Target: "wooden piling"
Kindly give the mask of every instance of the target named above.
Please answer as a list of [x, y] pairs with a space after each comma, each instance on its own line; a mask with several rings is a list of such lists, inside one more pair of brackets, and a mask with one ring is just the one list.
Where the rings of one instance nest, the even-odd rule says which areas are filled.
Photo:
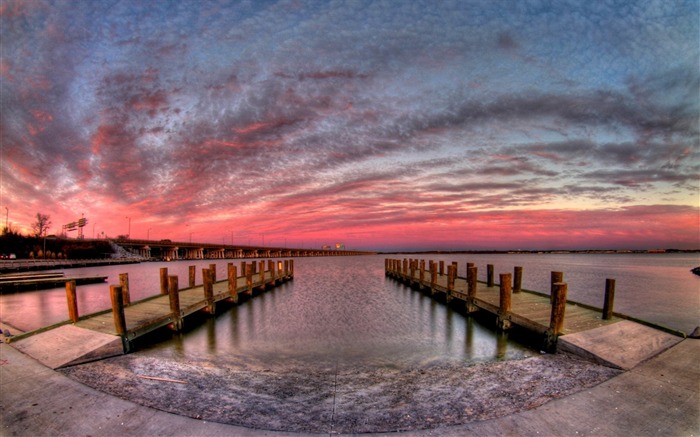
[[228, 287], [230, 298], [233, 303], [238, 303], [237, 282], [237, 267], [232, 263], [228, 263]]
[[294, 261], [295, 260], [291, 259], [287, 262], [289, 262], [289, 272], [288, 272], [290, 277], [293, 277], [294, 275]]
[[444, 265], [445, 265], [443, 260], [439, 261], [439, 275], [443, 275], [444, 273]]
[[500, 295], [498, 319], [498, 329], [503, 330], [508, 330], [511, 326], [511, 320], [510, 320], [512, 296], [511, 277], [511, 273], [500, 274]]
[[273, 260], [268, 260], [268, 268], [270, 276], [270, 286], [274, 286], [276, 282], [276, 277], [274, 269], [274, 264], [275, 264]]
[[522, 291], [522, 279], [523, 267], [519, 266], [515, 266], [514, 268], [513, 283], [513, 293], [518, 293]]
[[285, 260], [284, 263], [284, 273], [285, 277], [289, 277], [290, 275], [290, 267], [289, 269], [290, 264], [289, 260]]
[[453, 294], [454, 290], [456, 274], [456, 268], [454, 264], [449, 264], [447, 272], [448, 277], [447, 280], [447, 288], [446, 299], [447, 303], [451, 302], [453, 298], [452, 294]]
[[567, 296], [567, 283], [563, 282], [558, 282], [552, 285], [554, 285], [553, 303], [551, 312], [550, 323], [550, 330], [553, 335], [557, 336], [563, 333], [565, 312]]
[[168, 269], [166, 268], [160, 268], [160, 289], [161, 295], [166, 295], [169, 293], [168, 276]]
[[608, 278], [606, 279], [605, 294], [605, 299], [603, 309], [602, 317], [604, 320], [608, 320], [612, 318], [613, 314], [613, 308], [615, 289], [615, 279]]
[[189, 266], [189, 288], [194, 288], [196, 283], [196, 266]]
[[492, 264], [487, 264], [487, 286], [489, 287], [493, 287], [494, 285], [494, 265]]
[[172, 275], [167, 277], [168, 283], [168, 291], [170, 306], [171, 311], [173, 319], [172, 327], [177, 331], [182, 330], [183, 326], [183, 322], [180, 310], [179, 295], [179, 291], [178, 276]]
[[249, 293], [251, 297], [253, 293], [253, 265], [251, 264], [246, 264], [245, 267], [246, 268], [245, 272], [247, 289], [248, 293]]
[[203, 289], [205, 301], [207, 302], [205, 310], [210, 314], [215, 314], [215, 304], [213, 298], [213, 292], [214, 272], [210, 269], [206, 269], [202, 269], [203, 285]]
[[467, 294], [468, 296], [466, 304], [466, 310], [469, 314], [478, 310], [477, 306], [474, 304], [474, 300], [477, 294], [477, 267], [472, 264], [468, 267], [467, 274], [467, 288], [468, 286]]
[[76, 288], [76, 284], [75, 280], [65, 282], [69, 318], [73, 323], [77, 322], [79, 318], [78, 309]]
[[124, 307], [130, 305], [130, 299], [129, 282], [128, 273], [123, 273], [119, 275], [120, 284], [122, 288], [122, 295]]
[[127, 331], [124, 310], [122, 287], [117, 285], [110, 285], [110, 294], [112, 306], [112, 309], [116, 333], [121, 336], [125, 335]]
[[419, 287], [424, 287], [425, 275], [425, 260], [420, 260], [419, 271]]
[[209, 269], [211, 273], [211, 282], [214, 283], [217, 281], [216, 268], [216, 264], [213, 264], [213, 263], [209, 265]]
[[550, 286], [550, 303], [553, 303], [554, 301], [555, 286], [554, 284], [563, 282], [563, 272], [552, 271], [551, 273]]

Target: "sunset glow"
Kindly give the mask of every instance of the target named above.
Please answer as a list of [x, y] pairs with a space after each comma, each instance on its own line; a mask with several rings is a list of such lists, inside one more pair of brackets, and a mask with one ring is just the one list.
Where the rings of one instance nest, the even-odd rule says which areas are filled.
[[700, 248], [700, 3], [696, 1], [577, 2], [407, 1], [80, 1], [0, 0], [0, 213], [11, 228], [28, 234], [38, 212], [52, 216], [50, 233], [59, 234], [63, 225], [87, 216], [86, 237], [113, 237], [129, 234], [133, 238], [302, 247], [342, 244], [348, 249], [381, 250]]

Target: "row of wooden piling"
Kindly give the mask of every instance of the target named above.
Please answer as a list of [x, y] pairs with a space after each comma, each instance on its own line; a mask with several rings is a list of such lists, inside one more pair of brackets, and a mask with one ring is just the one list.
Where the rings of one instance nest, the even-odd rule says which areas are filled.
[[[271, 260], [261, 260], [257, 262], [250, 262], [242, 261], [240, 267], [246, 282], [245, 294], [253, 295], [254, 283], [259, 288], [271, 287], [285, 279], [293, 277], [294, 264], [292, 260], [277, 261]], [[125, 308], [131, 305], [130, 291], [128, 274], [122, 272], [119, 276], [120, 285], [110, 285], [110, 295], [116, 333], [124, 337], [127, 332], [125, 313]], [[176, 330], [181, 330], [183, 325], [179, 299], [179, 279], [177, 275], [168, 275], [168, 268], [160, 268], [160, 294], [169, 296], [170, 307], [173, 320], [172, 327]], [[202, 309], [210, 314], [215, 314], [216, 306], [214, 299], [213, 286], [217, 281], [216, 264], [210, 264], [208, 268], [202, 268], [202, 285], [206, 306]], [[67, 281], [66, 286], [69, 319], [75, 323], [80, 319], [77, 302], [76, 286], [75, 281]], [[228, 300], [233, 303], [238, 303], [238, 268], [232, 263], [228, 263], [227, 268], [228, 294]], [[195, 288], [196, 266], [189, 266], [189, 288]], [[265, 268], [266, 261], [268, 266], [267, 272]]]
[[[406, 259], [385, 259], [385, 274], [407, 282], [409, 286], [429, 289], [432, 296], [441, 291], [437, 285], [439, 276], [446, 276], [446, 302], [449, 303], [456, 298], [464, 301], [466, 311], [469, 315], [479, 310], [488, 309], [488, 305], [480, 304], [477, 298], [477, 282], [485, 283], [487, 287], [495, 287], [494, 264], [486, 264], [486, 281], [477, 281], [478, 269], [474, 263], [466, 262], [466, 294], [455, 289], [455, 281], [458, 277], [458, 262], [453, 262], [446, 265], [445, 261], [435, 262], [429, 259], [426, 271], [426, 260]], [[550, 290], [549, 297], [551, 308], [549, 326], [545, 333], [545, 346], [551, 349], [555, 346], [557, 337], [563, 333], [568, 287], [567, 283], [563, 281], [563, 272], [552, 271], [550, 277]], [[499, 307], [491, 310], [497, 317], [497, 326], [500, 331], [511, 328], [512, 294], [522, 292], [523, 266], [515, 266], [513, 273], [499, 273]], [[607, 321], [613, 317], [613, 306], [615, 286], [615, 280], [607, 278], [606, 283], [602, 319]], [[546, 294], [529, 291], [536, 294], [544, 295]], [[425, 277], [429, 274], [429, 280]]]

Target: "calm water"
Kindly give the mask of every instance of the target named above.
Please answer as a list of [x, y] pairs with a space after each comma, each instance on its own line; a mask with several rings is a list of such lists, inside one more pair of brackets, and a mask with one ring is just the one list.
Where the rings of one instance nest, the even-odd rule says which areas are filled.
[[[497, 337], [490, 329], [384, 276], [384, 256], [295, 259], [295, 280], [193, 326], [185, 333], [151, 347], [152, 353], [171, 356], [202, 357], [242, 356], [260, 358], [316, 360], [320, 357], [378, 363], [402, 361], [424, 362], [436, 359], [480, 360], [509, 358], [530, 353], [522, 347]], [[486, 263], [494, 264], [496, 273], [512, 272], [514, 265], [524, 266], [523, 287], [547, 292], [551, 270], [563, 271], [570, 299], [602, 307], [605, 277], [617, 280], [615, 310], [687, 332], [700, 324], [700, 278], [688, 272], [700, 263], [699, 254], [581, 255], [513, 255], [430, 255], [424, 259], [459, 261], [459, 274], [464, 277], [467, 261], [477, 263], [480, 279], [485, 280]], [[24, 330], [31, 330], [67, 319], [65, 290], [60, 289], [0, 295], [0, 320]], [[198, 265], [197, 283], [201, 283], [201, 268], [208, 266], [211, 261], [183, 261], [66, 270], [67, 275], [107, 274], [111, 283], [118, 283], [118, 273], [129, 272], [132, 301], [157, 294], [159, 267], [168, 267], [170, 274], [179, 275], [181, 285], [187, 281], [189, 265]], [[81, 315], [110, 307], [109, 290], [106, 284], [78, 286], [78, 304]], [[223, 277], [228, 260], [216, 261], [218, 277]]]

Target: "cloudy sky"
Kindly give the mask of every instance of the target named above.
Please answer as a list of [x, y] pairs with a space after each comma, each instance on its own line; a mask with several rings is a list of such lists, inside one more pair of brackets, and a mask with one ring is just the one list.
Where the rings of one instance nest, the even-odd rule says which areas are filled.
[[357, 249], [508, 249], [700, 247], [700, 189], [699, 103], [700, 97], [699, 2], [695, 0], [625, 1], [396, 0], [384, 1], [280, 1], [0, 0], [0, 68], [1, 212], [13, 228], [27, 233], [38, 212], [51, 215], [51, 233], [60, 233], [62, 225], [86, 216], [85, 237], [129, 234], [135, 238], [309, 247], [338, 243]]

